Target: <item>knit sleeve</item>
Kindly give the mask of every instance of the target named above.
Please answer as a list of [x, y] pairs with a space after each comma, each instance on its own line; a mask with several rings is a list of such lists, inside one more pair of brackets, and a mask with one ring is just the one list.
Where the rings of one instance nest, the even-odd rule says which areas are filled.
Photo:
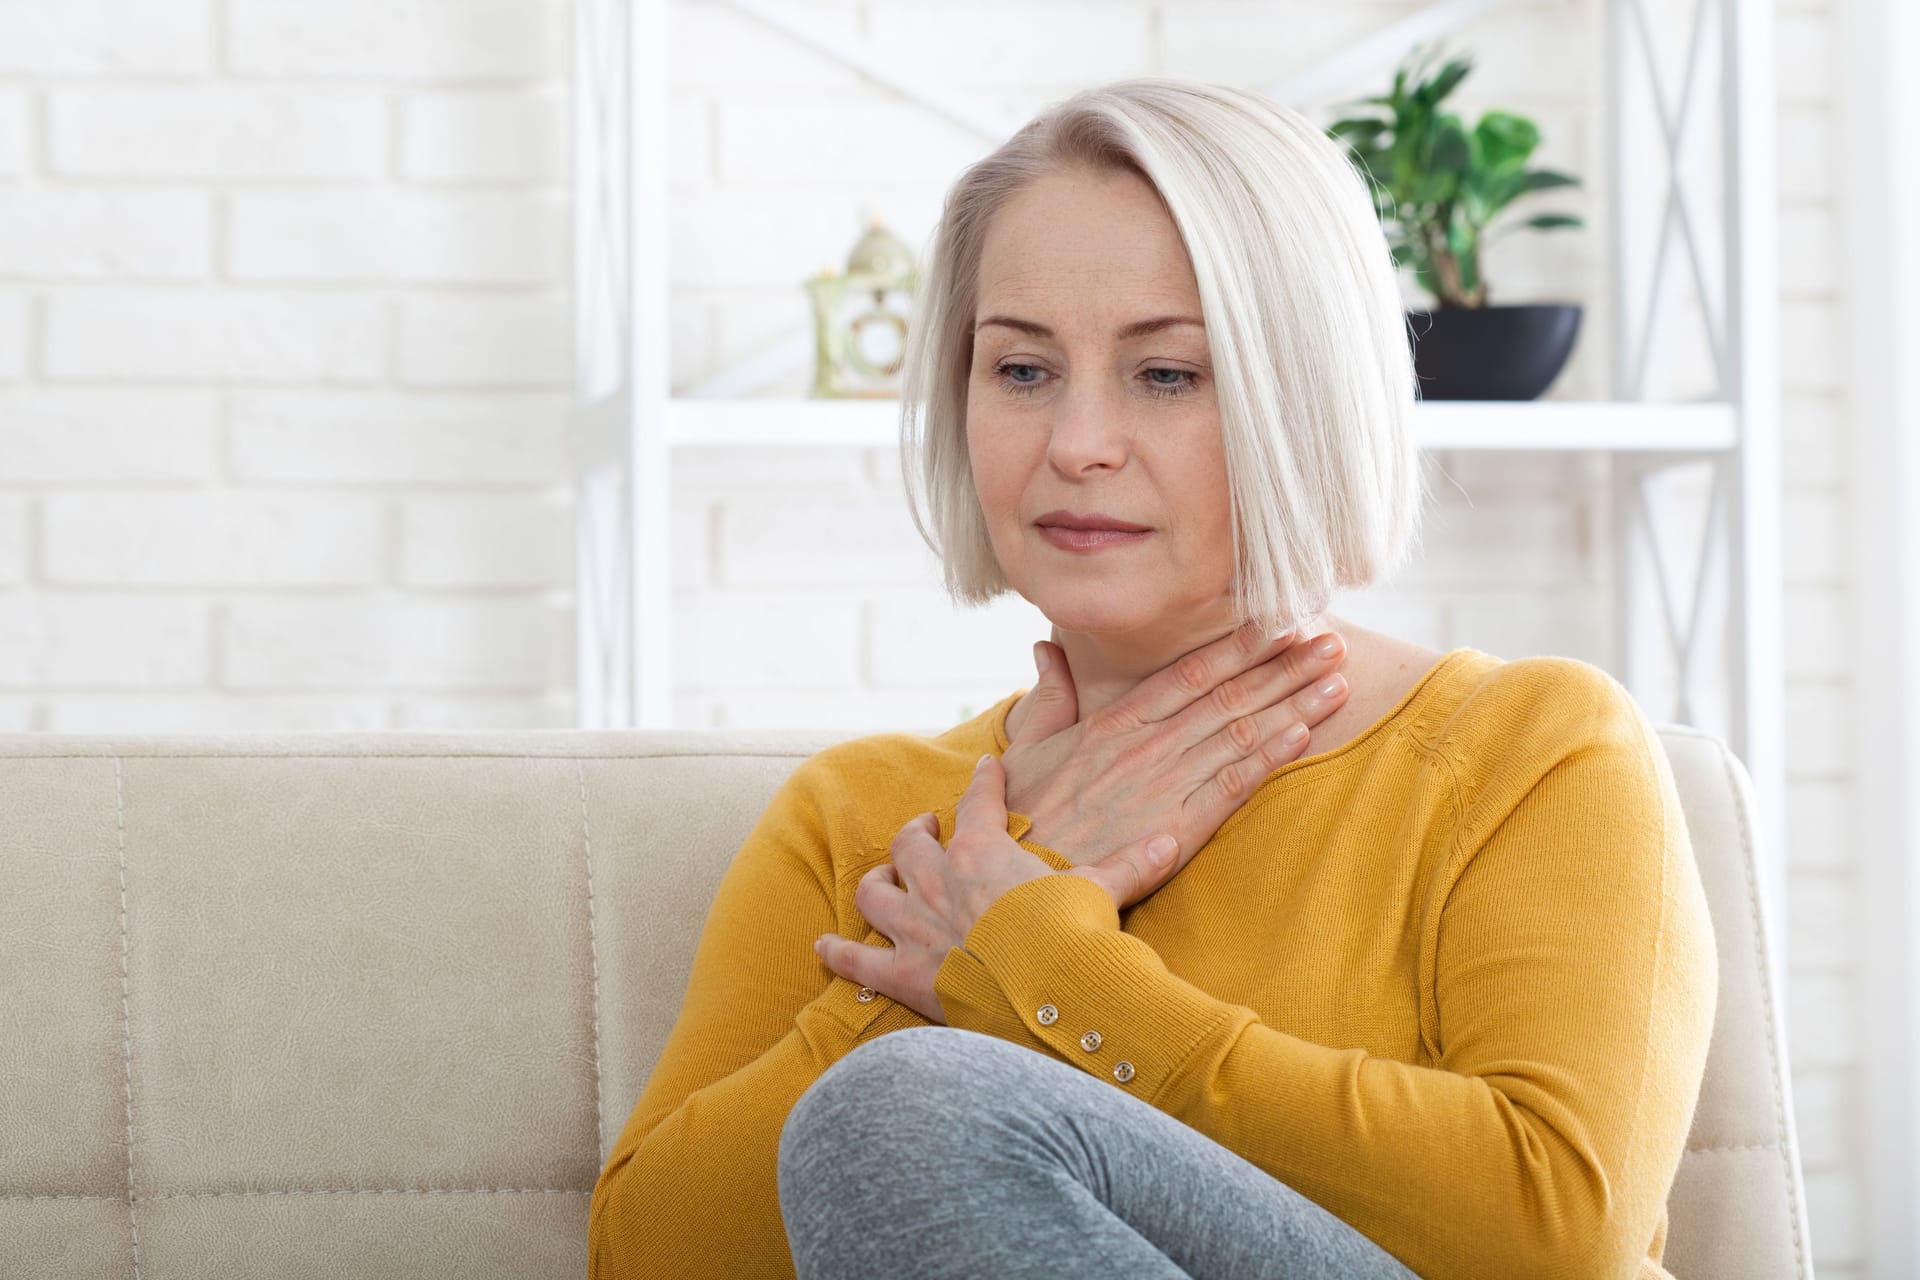
[[[1051, 1056], [1053, 1048], [1030, 1029], [986, 967], [959, 948], [953, 948], [935, 976], [934, 990], [948, 1025], [993, 1036]], [[1021, 847], [1034, 854], [1055, 871], [1067, 871], [1075, 865], [1069, 858], [1046, 846], [1025, 838], [1033, 825], [1030, 816], [1009, 810], [1007, 831]], [[943, 846], [949, 844], [956, 829], [957, 805], [954, 801], [933, 812], [939, 824], [938, 838]]]
[[1496, 1276], [1630, 1276], [1655, 1239], [1688, 1132], [1711, 1031], [1718, 974], [1706, 902], [1666, 758], [1636, 708], [1615, 703], [1570, 731], [1558, 749], [1502, 794], [1455, 795], [1461, 825], [1429, 911], [1419, 994], [1438, 1036], [1431, 1067], [1303, 1040], [1264, 1024], [1253, 1009], [1217, 998], [1171, 972], [1149, 944], [1123, 931], [1109, 894], [1085, 878], [1057, 873], [1017, 885], [985, 911], [940, 974], [982, 971], [1031, 1033], [1064, 1060], [1190, 1124], [1348, 1222], [1427, 1280]]
[[[593, 1280], [665, 1275], [685, 1277], [792, 1276], [794, 1267], [777, 1205], [778, 1137], [794, 1102], [826, 1067], [869, 1038], [925, 1020], [903, 1005], [881, 998], [859, 999], [859, 985], [830, 972], [812, 950], [817, 935], [839, 928], [833, 855], [838, 787], [831, 760], [817, 755], [790, 774], [732, 860], [709, 907], [678, 1016], [662, 1052], [597, 1181], [588, 1220], [588, 1273]], [[863, 941], [891, 945], [871, 930]]]

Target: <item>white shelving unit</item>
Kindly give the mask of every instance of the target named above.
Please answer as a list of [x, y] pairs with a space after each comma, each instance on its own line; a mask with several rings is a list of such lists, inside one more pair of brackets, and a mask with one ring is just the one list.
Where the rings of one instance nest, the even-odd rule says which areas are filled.
[[[1611, 241], [1611, 398], [1603, 402], [1422, 403], [1415, 423], [1425, 450], [1597, 451], [1610, 461], [1616, 601], [1615, 674], [1655, 717], [1699, 725], [1726, 738], [1752, 775], [1772, 905], [1785, 903], [1778, 408], [1770, 9], [1765, 0], [1595, 0], [1606, 31], [1610, 165], [1589, 184], [1606, 190]], [[579, 702], [582, 727], [671, 727], [669, 480], [673, 450], [685, 446], [890, 446], [896, 442], [897, 403], [753, 398], [752, 392], [811, 359], [811, 335], [801, 334], [675, 398], [664, 373], [668, 313], [666, 0], [576, 0], [575, 127], [577, 406], [574, 435], [579, 517]], [[707, 0], [751, 17], [980, 135], [983, 153], [1022, 123], [944, 83], [936, 68], [904, 66], [801, 0]], [[1501, 6], [1501, 0], [1441, 0], [1386, 26], [1293, 80], [1263, 90], [1293, 106], [1390, 71], [1411, 48]], [[1676, 346], [1672, 329], [1696, 318], [1715, 387], [1709, 399], [1658, 399], [1651, 390]], [[1697, 540], [1675, 546], [1670, 529], [1691, 498], [1669, 482], [1688, 470], [1708, 472], [1705, 518]], [[1718, 160], [1708, 223], [1690, 141], [1713, 109], [1710, 155]], [[1771, 937], [1784, 971], [1782, 914], [1773, 905]]]

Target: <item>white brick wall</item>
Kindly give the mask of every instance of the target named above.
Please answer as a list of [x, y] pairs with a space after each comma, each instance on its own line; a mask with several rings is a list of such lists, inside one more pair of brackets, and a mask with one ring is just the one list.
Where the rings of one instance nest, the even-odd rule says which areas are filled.
[[0, 383], [18, 380], [24, 376], [28, 363], [30, 327], [28, 314], [30, 301], [27, 295], [17, 291], [0, 288]]
[[438, 389], [471, 387], [566, 389], [571, 376], [570, 300], [562, 293], [500, 293], [410, 297], [404, 301], [399, 319], [397, 380], [406, 385]]
[[387, 110], [381, 94], [364, 90], [144, 84], [135, 89], [55, 88], [45, 95], [50, 174], [68, 178], [325, 179], [380, 180], [387, 170]]
[[567, 5], [549, 0], [414, 0], [399, 6], [380, 0], [333, 0], [323, 5], [304, 0], [230, 0], [226, 42], [231, 68], [242, 75], [411, 81], [486, 79], [554, 79], [565, 73], [568, 44]]
[[513, 191], [383, 191], [338, 193], [298, 190], [237, 194], [228, 199], [228, 272], [236, 280], [327, 283], [406, 282], [460, 284], [561, 284], [566, 267], [565, 207], [558, 198]]
[[0, 178], [13, 179], [27, 172], [31, 163], [31, 141], [32, 124], [30, 99], [25, 92], [15, 89], [0, 89]]
[[[560, 0], [169, 0], [0, 0], [0, 732], [540, 727], [572, 723], [572, 506], [565, 425], [571, 373], [568, 6]], [[956, 613], [904, 514], [893, 449], [685, 449], [673, 474], [676, 710], [683, 724], [940, 728], [1031, 679], [1027, 648], [1047, 623], [1022, 600]], [[1836, 286], [1838, 112], [1832, 7], [1823, 0], [1777, 0], [1784, 473], [1792, 1051], [1817, 1260], [1823, 1277], [1860, 1276], [1857, 881], [1848, 709], [1857, 689], [1848, 641], [1847, 400], [1838, 372], [1847, 302]], [[871, 210], [918, 246], [976, 140], [837, 64], [721, 6], [676, 3], [671, 11], [673, 292], [669, 377], [683, 387], [807, 324], [799, 280], [843, 256]], [[1311, 0], [1026, 0], [943, 7], [918, 0], [814, 0], [840, 25], [1018, 115], [1096, 79], [1150, 71], [1265, 85], [1410, 7]], [[1335, 605], [1357, 621], [1434, 645], [1609, 660], [1610, 536], [1603, 458], [1435, 454], [1426, 557], [1395, 583]], [[1598, 175], [1596, 4], [1519, 0], [1462, 33], [1479, 64], [1457, 101], [1469, 116], [1496, 104], [1532, 114], [1548, 135], [1540, 163]], [[1502, 300], [1573, 297], [1596, 307], [1555, 397], [1593, 395], [1605, 370], [1600, 190], [1591, 184], [1551, 203], [1589, 215], [1589, 232], [1508, 238], [1488, 260]]]
[[129, 4], [122, 0], [65, 0], [56, 6], [14, 1], [0, 6], [0, 74], [30, 76], [91, 76], [207, 73], [212, 67], [218, 34], [213, 21], [215, 0], [172, 0], [165, 5]]
[[1783, 512], [1787, 750], [1788, 893], [1787, 920], [1790, 1055], [1816, 1265], [1825, 1280], [1864, 1276], [1861, 1183], [1864, 1146], [1859, 1061], [1858, 832], [1853, 819], [1850, 708], [1860, 688], [1849, 640], [1852, 581], [1847, 495], [1847, 398], [1838, 370], [1845, 339], [1845, 298], [1837, 282], [1838, 105], [1834, 14], [1825, 0], [1781, 0], [1775, 37], [1779, 177]]
[[49, 494], [41, 497], [41, 572], [48, 585], [209, 586], [349, 586], [378, 579], [385, 557], [385, 502], [376, 495], [307, 494], [287, 492], [195, 492], [148, 494], [99, 489], [79, 494]]
[[401, 103], [401, 176], [411, 180], [455, 182], [547, 183], [564, 181], [569, 171], [567, 101], [562, 92], [530, 93], [524, 91], [454, 90], [412, 94]]
[[569, 5], [541, 0], [431, 0], [403, 5], [262, 0], [0, 2], [0, 728], [10, 731], [541, 726], [572, 723], [572, 505], [565, 425], [570, 374]]
[[159, 289], [137, 288], [48, 289], [42, 303], [40, 374], [49, 385], [77, 382], [114, 383], [375, 383], [385, 375], [391, 347], [386, 303], [378, 296], [246, 290], [214, 285]]
[[164, 280], [192, 280], [206, 277], [212, 270], [214, 199], [205, 193], [28, 188], [11, 192], [0, 208], [0, 272], [16, 279], [45, 278]]

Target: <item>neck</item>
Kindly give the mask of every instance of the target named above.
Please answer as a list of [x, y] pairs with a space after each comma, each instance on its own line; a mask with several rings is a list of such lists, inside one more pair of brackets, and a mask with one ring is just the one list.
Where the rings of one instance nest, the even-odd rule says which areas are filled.
[[[1174, 629], [1151, 637], [1073, 632], [1053, 627], [1050, 639], [1065, 652], [1075, 689], [1078, 722], [1084, 722], [1187, 653], [1224, 638], [1235, 629], [1231, 622], [1184, 630]], [[1329, 613], [1301, 624], [1295, 636], [1302, 640], [1343, 625]], [[1014, 710], [1017, 715], [1026, 702], [1023, 698]]]

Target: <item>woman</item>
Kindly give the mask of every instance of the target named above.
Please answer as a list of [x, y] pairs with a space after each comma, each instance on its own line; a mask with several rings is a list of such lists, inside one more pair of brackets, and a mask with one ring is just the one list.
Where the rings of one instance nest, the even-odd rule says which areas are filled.
[[589, 1223], [594, 1276], [1663, 1276], [1664, 1204], [1689, 1128], [1710, 1035], [1717, 976], [1707, 909], [1664, 753], [1637, 705], [1609, 675], [1574, 659], [1438, 653], [1348, 624], [1324, 612], [1335, 588], [1379, 581], [1408, 553], [1422, 496], [1408, 422], [1415, 391], [1394, 271], [1363, 178], [1317, 126], [1253, 94], [1149, 78], [1086, 91], [1049, 110], [961, 177], [947, 199], [912, 330], [903, 457], [921, 525], [959, 600], [1018, 590], [1054, 622], [1035, 684], [935, 738], [883, 734], [834, 745], [794, 771], [728, 870], [704, 927], [681, 1016], [600, 1178]]

